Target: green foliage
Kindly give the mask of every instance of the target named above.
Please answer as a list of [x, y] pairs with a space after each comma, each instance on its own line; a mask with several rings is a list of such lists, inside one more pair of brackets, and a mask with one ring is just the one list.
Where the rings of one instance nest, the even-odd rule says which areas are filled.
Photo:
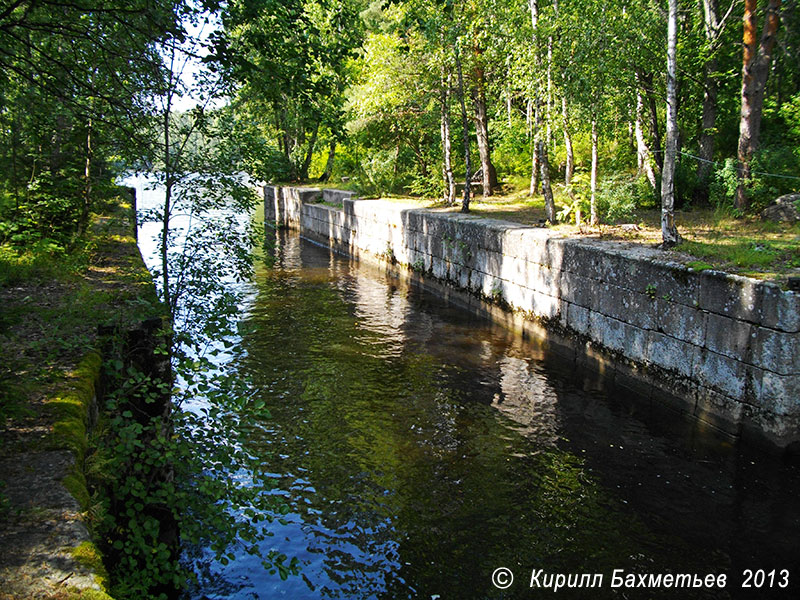
[[[767, 146], [758, 151], [751, 164], [752, 176], [746, 183], [752, 203], [752, 209], [758, 212], [779, 196], [800, 189], [800, 180], [782, 177], [775, 177], [770, 174], [800, 173], [800, 157], [795, 149], [782, 146]], [[715, 171], [711, 186], [711, 199], [717, 207], [731, 214], [737, 214], [734, 204], [736, 196], [736, 190], [739, 183], [737, 160], [731, 158], [726, 160], [723, 166]]]
[[636, 181], [629, 178], [620, 179], [606, 178], [601, 181], [598, 187], [597, 202], [598, 213], [602, 215], [602, 220], [609, 222], [617, 222], [621, 220], [629, 220], [634, 217], [637, 206], [636, 195], [638, 188]]
[[722, 167], [717, 168], [714, 170], [712, 182], [710, 188], [710, 196], [712, 203], [718, 208], [733, 213], [737, 187], [739, 182], [738, 175], [738, 170], [736, 160], [732, 158], [728, 158]]

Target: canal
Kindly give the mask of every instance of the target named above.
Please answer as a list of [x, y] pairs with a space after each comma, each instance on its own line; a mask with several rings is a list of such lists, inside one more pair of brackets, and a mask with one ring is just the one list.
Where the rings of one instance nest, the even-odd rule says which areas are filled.
[[[603, 574], [599, 589], [559, 589], [559, 597], [680, 598], [796, 597], [800, 567], [800, 481], [797, 466], [785, 459], [753, 450], [663, 409], [656, 398], [646, 401], [617, 389], [598, 375], [548, 353], [544, 344], [523, 340], [486, 319], [370, 267], [360, 265], [289, 233], [269, 230], [271, 254], [258, 270], [249, 292], [240, 339], [229, 360], [253, 381], [253, 391], [269, 408], [270, 418], [238, 425], [247, 452], [263, 458], [277, 493], [288, 503], [288, 514], [270, 524], [265, 548], [299, 559], [300, 574], [283, 581], [243, 551], [228, 565], [215, 564], [203, 588], [193, 592], [195, 598], [552, 598], [555, 575]], [[680, 589], [611, 587], [615, 573], [623, 578], [628, 574], [726, 575], [726, 587]], [[515, 581], [503, 591], [491, 579], [498, 568], [508, 568]], [[743, 588], [748, 570], [764, 570], [759, 588]], [[508, 585], [508, 573], [497, 573], [499, 585]]]
[[[196, 563], [198, 581], [186, 595], [192, 599], [311, 599], [652, 598], [800, 598], [800, 470], [797, 461], [749, 447], [669, 411], [658, 398], [647, 399], [614, 387], [613, 382], [555, 353], [539, 340], [525, 340], [483, 317], [373, 267], [360, 264], [300, 238], [295, 232], [267, 230], [266, 253], [245, 289], [239, 333], [223, 356], [225, 368], [249, 382], [251, 400], [265, 405], [270, 415], [228, 419], [219, 425], [259, 466], [259, 474], [236, 473], [242, 486], [258, 481], [264, 494], [282, 499], [285, 513], [259, 525], [268, 533], [259, 550], [298, 559], [299, 573], [283, 580], [241, 547], [231, 561], [209, 563], [210, 551], [187, 547], [185, 560]], [[155, 223], [140, 228], [140, 244], [146, 259], [152, 258]], [[714, 577], [714, 585], [685, 588], [683, 576]], [[157, 205], [159, 195], [137, 182], [142, 205]], [[591, 587], [553, 589], [559, 577]], [[658, 587], [613, 586], [622, 583], [660, 582]], [[664, 585], [673, 575], [681, 586]], [[716, 586], [723, 574], [726, 587]]]

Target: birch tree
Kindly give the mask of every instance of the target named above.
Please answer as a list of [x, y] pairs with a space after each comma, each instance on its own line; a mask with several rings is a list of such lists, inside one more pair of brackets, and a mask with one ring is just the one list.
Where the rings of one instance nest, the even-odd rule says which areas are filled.
[[676, 245], [680, 240], [674, 221], [675, 175], [675, 166], [677, 151], [677, 89], [676, 66], [677, 28], [677, 0], [668, 0], [667, 63], [667, 97], [666, 138], [664, 164], [662, 174], [661, 197], [661, 216], [662, 246], [669, 247]]

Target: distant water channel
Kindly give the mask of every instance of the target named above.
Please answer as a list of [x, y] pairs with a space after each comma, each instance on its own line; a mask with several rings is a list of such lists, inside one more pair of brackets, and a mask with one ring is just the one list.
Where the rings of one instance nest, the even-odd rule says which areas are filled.
[[[257, 559], [243, 553], [228, 565], [214, 564], [215, 581], [192, 591], [191, 598], [387, 599], [560, 598], [798, 598], [800, 587], [800, 474], [795, 464], [738, 445], [651, 402], [620, 392], [594, 374], [550, 354], [538, 343], [525, 341], [480, 316], [303, 240], [293, 233], [270, 231], [275, 264], [259, 267], [249, 292], [241, 338], [232, 355], [238, 369], [254, 378], [254, 394], [266, 402], [272, 418], [238, 425], [246, 451], [262, 458], [291, 510], [281, 523], [274, 521], [264, 547], [299, 559], [302, 573], [285, 581], [266, 572]], [[628, 574], [726, 574], [726, 589], [611, 588], [615, 568]], [[528, 587], [539, 569], [538, 584], [555, 574], [603, 574], [601, 588], [548, 590]], [[493, 585], [492, 576], [500, 566], [509, 569], [515, 580], [505, 591]], [[742, 589], [746, 569], [764, 570], [761, 589]], [[783, 569], [788, 570], [789, 588], [781, 588]], [[507, 574], [497, 574], [499, 584], [508, 583]]]

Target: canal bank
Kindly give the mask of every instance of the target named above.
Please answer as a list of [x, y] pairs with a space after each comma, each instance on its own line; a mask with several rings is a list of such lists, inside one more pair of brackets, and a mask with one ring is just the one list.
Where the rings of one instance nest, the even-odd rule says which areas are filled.
[[[12, 273], [0, 288], [0, 353], [5, 369], [0, 372], [4, 404], [0, 452], [0, 598], [107, 598], [109, 579], [89, 530], [98, 510], [97, 483], [113, 478], [96, 451], [97, 432], [104, 417], [102, 410], [104, 346], [117, 345], [140, 329], [142, 322], [160, 315], [153, 281], [141, 258], [136, 239], [135, 196], [123, 187], [93, 217], [86, 233], [69, 253], [52, 255], [46, 264]], [[99, 326], [106, 326], [104, 342], [98, 337]]]
[[655, 398], [680, 412], [734, 436], [741, 435], [786, 446], [800, 441], [800, 294], [781, 290], [777, 285], [710, 270], [698, 271], [667, 261], [659, 250], [617, 243], [561, 238], [549, 230], [467, 215], [430, 211], [387, 201], [354, 199], [349, 192], [264, 186], [265, 219], [289, 227], [354, 258], [379, 261], [419, 281], [528, 335], [541, 338], [557, 350], [648, 400]]

